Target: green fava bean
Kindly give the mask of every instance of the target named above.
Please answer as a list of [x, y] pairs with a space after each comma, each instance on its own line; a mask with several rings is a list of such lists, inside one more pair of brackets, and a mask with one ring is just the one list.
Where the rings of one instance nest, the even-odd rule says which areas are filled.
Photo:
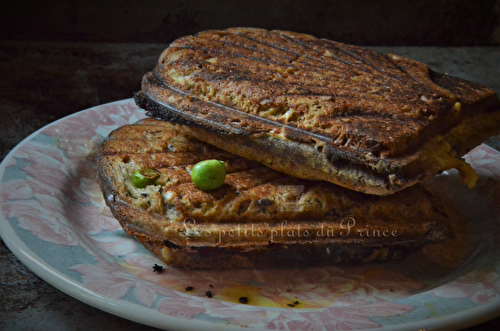
[[191, 178], [194, 184], [203, 191], [207, 191], [216, 189], [222, 186], [224, 183], [226, 175], [226, 166], [224, 162], [217, 160], [213, 159], [199, 162], [193, 168], [191, 174]]
[[160, 176], [159, 172], [153, 169], [143, 169], [136, 171], [132, 174], [131, 179], [133, 185], [138, 188], [143, 188], [147, 186], [148, 185], [154, 184], [156, 178]]

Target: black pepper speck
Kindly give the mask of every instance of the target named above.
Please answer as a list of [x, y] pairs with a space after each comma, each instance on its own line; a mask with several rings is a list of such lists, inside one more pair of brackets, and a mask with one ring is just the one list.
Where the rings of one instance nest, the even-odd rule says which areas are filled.
[[160, 273], [163, 271], [163, 266], [155, 264], [152, 268], [155, 269], [152, 271]]

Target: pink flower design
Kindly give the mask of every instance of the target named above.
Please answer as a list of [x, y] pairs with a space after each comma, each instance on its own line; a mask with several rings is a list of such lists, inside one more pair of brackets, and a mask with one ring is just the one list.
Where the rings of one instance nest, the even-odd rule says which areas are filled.
[[78, 265], [71, 268], [71, 270], [78, 272], [82, 277], [84, 286], [91, 291], [109, 298], [119, 299], [125, 296], [130, 290], [136, 286], [136, 280], [129, 274], [122, 271], [114, 265], [100, 262], [98, 265]]
[[[60, 151], [55, 148], [48, 148], [46, 145], [34, 142], [31, 142], [21, 146], [19, 155], [32, 163], [23, 167], [23, 171], [32, 177], [33, 181], [37, 181], [39, 187], [44, 186], [43, 190], [57, 190], [78, 202], [83, 203], [89, 203], [89, 197], [80, 188], [80, 178], [74, 175], [78, 175], [78, 169], [82, 170], [81, 164], [77, 166], [66, 162]], [[60, 196], [62, 200], [64, 196]]]
[[500, 179], [500, 152], [486, 145], [482, 144], [474, 149], [465, 156], [466, 162], [470, 163], [479, 175]]
[[500, 296], [500, 278], [498, 274], [494, 272], [474, 271], [436, 289], [431, 292], [433, 296], [452, 299], [469, 299], [475, 303], [480, 305], [489, 303]]
[[11, 208], [10, 212], [17, 217], [19, 227], [28, 231], [40, 239], [46, 241], [62, 245], [67, 245], [74, 246], [82, 244], [79, 237], [75, 234], [72, 228], [67, 225], [66, 219], [60, 209], [60, 205], [58, 201], [48, 196], [37, 196], [35, 200], [27, 202], [23, 200], [18, 200], [11, 202]]
[[[151, 307], [158, 296], [162, 296], [168, 298], [175, 298], [170, 300], [177, 300], [177, 303], [172, 307], [169, 306], [171, 301], [168, 304], [165, 302], [158, 307], [161, 312], [173, 311], [179, 309], [178, 313], [184, 316], [185, 312], [180, 312], [192, 304], [195, 299], [189, 295], [184, 297], [167, 287], [169, 281], [164, 278], [168, 275], [168, 271], [174, 269], [165, 267], [158, 259], [151, 255], [138, 254], [133, 252], [125, 255], [125, 260], [114, 265], [100, 261], [97, 265], [78, 265], [70, 268], [82, 275], [84, 286], [89, 289], [98, 293], [104, 294], [113, 298], [120, 298], [126, 295], [132, 291], [139, 302], [141, 302], [144, 306]], [[154, 272], [152, 267], [156, 264], [162, 265], [165, 268], [162, 273], [158, 273]], [[185, 306], [178, 306], [182, 302]]]
[[339, 300], [336, 304], [324, 309], [317, 309], [313, 311], [302, 312], [291, 309], [282, 311], [265, 326], [273, 330], [354, 330], [380, 328], [380, 324], [370, 319], [370, 317], [382, 317], [397, 316], [405, 314], [414, 309], [414, 307], [407, 305], [385, 301], [377, 298], [374, 302], [360, 301], [349, 301]]
[[136, 287], [136, 296], [139, 301], [144, 305], [147, 307], [151, 307], [152, 306], [154, 301], [157, 296], [157, 291], [149, 286], [147, 286], [143, 283], [139, 283]]
[[62, 140], [71, 139], [72, 134], [76, 134], [80, 137], [84, 137], [91, 138], [97, 136], [96, 132], [105, 128], [109, 131], [114, 128], [134, 122], [141, 118], [145, 117], [144, 112], [138, 112], [138, 108], [135, 104], [133, 100], [124, 100], [124, 101], [112, 103], [89, 109], [84, 112], [67, 118], [55, 125], [47, 127], [42, 133], [51, 136], [55, 136]]
[[11, 201], [16, 200], [23, 200], [30, 199], [33, 195], [33, 191], [26, 181], [17, 180], [13, 180], [0, 185], [0, 205], [3, 217], [6, 218], [11, 214], [12, 205], [11, 207]]
[[26, 141], [18, 150], [15, 157], [17, 158], [26, 159], [33, 161], [39, 160], [45, 164], [49, 166], [60, 167], [64, 161], [64, 157], [61, 150], [51, 145], [46, 144], [33, 141]]
[[99, 206], [75, 204], [76, 203], [70, 203], [65, 206], [65, 214], [70, 222], [78, 228], [83, 233], [87, 235], [95, 235], [103, 231], [115, 231], [121, 229], [120, 225], [116, 219], [103, 215]]
[[4, 183], [0, 186], [0, 205], [5, 217], [17, 217], [18, 223], [20, 227], [30, 232], [42, 240], [64, 245], [78, 245], [80, 242], [79, 238], [68, 223], [62, 202], [64, 196], [60, 191], [33, 178], [29, 178], [23, 181], [15, 180]]
[[[39, 142], [35, 140], [25, 142], [20, 148], [13, 159], [12, 166], [16, 164], [16, 159], [23, 159], [29, 161], [22, 169], [28, 177], [22, 181], [9, 181], [0, 185], [0, 202], [4, 216], [13, 215], [17, 216], [20, 227], [30, 231], [40, 239], [64, 245], [77, 245], [79, 241], [78, 237], [71, 228], [70, 223], [78, 227], [80, 231], [88, 235], [95, 235], [103, 230], [112, 231], [120, 228], [117, 221], [100, 214], [100, 204], [102, 200], [102, 195], [95, 179], [95, 160], [88, 157], [97, 147], [97, 143], [89, 145], [84, 138], [73, 141], [67, 145], [68, 149], [81, 152], [68, 153], [59, 147]], [[121, 245], [114, 241], [105, 242], [101, 240], [95, 243], [105, 251], [112, 254]], [[83, 130], [73, 132], [75, 137], [86, 132], [81, 120], [77, 126]], [[94, 142], [97, 138], [94, 129], [89, 134], [93, 135]], [[71, 118], [61, 121], [61, 125], [72, 120]], [[121, 111], [120, 107], [116, 107], [117, 113]], [[68, 155], [75, 158], [67, 158]]]
[[269, 322], [269, 313], [265, 308], [256, 306], [249, 306], [240, 304], [236, 304], [220, 301], [214, 298], [200, 298], [178, 292], [174, 292], [169, 297], [162, 300], [158, 307], [158, 311], [166, 315], [188, 319], [193, 319], [198, 315], [203, 314], [223, 320], [229, 323], [236, 323], [243, 326], [248, 325], [260, 325]]
[[166, 298], [161, 301], [158, 308], [159, 312], [166, 315], [186, 319], [194, 319], [197, 315], [205, 313], [207, 311], [206, 307], [193, 305], [191, 300], [181, 297], [176, 297], [172, 298]]
[[112, 130], [118, 127], [135, 122], [139, 119], [146, 117], [144, 112], [139, 112], [137, 107], [131, 99], [119, 102], [113, 103], [89, 109], [81, 114], [76, 114], [63, 120], [55, 125], [47, 127], [42, 133], [57, 138], [57, 147], [65, 151], [66, 157], [70, 159], [85, 158], [92, 157], [91, 152], [96, 150], [102, 139], [108, 135]]
[[6, 169], [7, 168], [14, 166], [16, 162], [15, 158], [7, 158], [3, 160], [2, 163]]
[[115, 236], [107, 236], [101, 238], [97, 236], [89, 236], [89, 239], [95, 248], [100, 252], [105, 254], [109, 256], [121, 256], [129, 254], [135, 252], [137, 249], [137, 242], [131, 238], [127, 238]]
[[95, 172], [91, 178], [85, 177], [80, 177], [80, 183], [78, 189], [86, 195], [88, 196], [90, 201], [93, 205], [100, 206], [102, 205], [104, 201], [102, 193], [100, 188], [97, 182]]
[[[148, 307], [151, 307], [158, 296], [171, 296], [174, 292], [167, 287], [164, 278], [169, 269], [155, 257], [151, 255], [147, 255], [136, 253], [131, 253], [126, 255], [124, 262], [119, 264], [121, 267], [145, 282], [138, 282], [135, 287], [135, 296], [142, 304]], [[152, 267], [156, 264], [164, 267], [163, 273], [155, 273]]]
[[[306, 311], [298, 309], [271, 309], [263, 307], [234, 304], [213, 299], [194, 296], [179, 291], [175, 291], [155, 284], [162, 284], [170, 272], [176, 274], [177, 270], [172, 268], [165, 268], [161, 274], [152, 272], [152, 265], [159, 262], [151, 255], [134, 254], [128, 254], [122, 266], [129, 272], [124, 272], [113, 266], [101, 263], [97, 265], [81, 265], [71, 268], [82, 275], [85, 287], [97, 293], [116, 299], [122, 298], [130, 293], [134, 293], [137, 300], [146, 306], [151, 307], [160, 295], [160, 299], [156, 309], [163, 314], [190, 320], [204, 314], [232, 323], [237, 323], [241, 325], [259, 325], [276, 330], [352, 330], [381, 327], [378, 323], [371, 321], [370, 317], [382, 317], [403, 315], [415, 308], [411, 306], [377, 299], [372, 302], [340, 299], [332, 306], [324, 308]], [[130, 275], [135, 274], [137, 279]]]

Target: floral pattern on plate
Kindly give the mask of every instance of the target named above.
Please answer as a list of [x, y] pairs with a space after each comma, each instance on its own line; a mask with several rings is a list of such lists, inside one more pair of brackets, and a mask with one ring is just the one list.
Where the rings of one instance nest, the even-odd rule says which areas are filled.
[[[354, 330], [383, 329], [398, 325], [400, 330], [413, 323], [431, 326], [437, 316], [456, 324], [451, 315], [466, 312], [475, 306], [500, 308], [500, 265], [498, 259], [498, 235], [491, 241], [487, 249], [479, 249], [457, 266], [447, 263], [435, 263], [439, 272], [434, 271], [431, 277], [419, 274], [426, 252], [418, 253], [401, 262], [302, 269], [262, 270], [194, 271], [169, 268], [133, 239], [124, 233], [105, 205], [95, 178], [95, 153], [100, 143], [113, 129], [136, 121], [145, 116], [130, 100], [123, 100], [77, 113], [45, 127], [21, 143], [1, 164], [0, 209], [2, 217], [2, 234], [15, 233], [9, 240], [12, 244], [23, 243], [54, 275], [58, 282], [75, 283], [112, 304], [116, 299], [133, 307], [121, 315], [129, 314], [134, 320], [149, 324], [147, 315], [134, 315], [133, 306], [138, 306], [162, 314], [166, 319], [154, 325], [171, 329], [169, 317], [178, 318], [188, 327], [193, 320], [228, 329], [239, 329], [243, 326], [252, 329], [287, 330]], [[493, 191], [497, 192], [500, 175], [500, 153], [482, 144], [467, 155], [466, 160], [473, 165], [481, 176], [494, 180]], [[447, 308], [437, 312], [433, 307], [444, 300]], [[498, 230], [498, 219], [492, 217], [491, 224]], [[152, 269], [155, 264], [164, 267], [161, 273]], [[478, 190], [475, 199], [482, 199], [482, 191]], [[497, 205], [486, 204], [496, 212]]]

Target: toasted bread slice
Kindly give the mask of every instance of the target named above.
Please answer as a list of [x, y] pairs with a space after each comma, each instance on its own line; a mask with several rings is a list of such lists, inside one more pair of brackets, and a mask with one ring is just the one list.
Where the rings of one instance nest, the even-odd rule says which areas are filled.
[[[366, 262], [376, 260], [390, 260], [421, 247], [427, 243], [441, 241], [450, 237], [450, 225], [457, 217], [419, 184], [391, 196], [375, 196], [352, 191], [324, 181], [313, 181], [295, 178], [222, 150], [184, 134], [182, 126], [148, 118], [136, 124], [123, 126], [110, 134], [100, 147], [98, 158], [98, 178], [107, 204], [126, 232], [134, 236], [159, 257], [172, 266], [188, 268], [225, 268], [327, 263], [331, 264], [348, 261]], [[224, 186], [212, 191], [201, 191], [190, 181], [190, 171], [194, 164], [205, 159], [217, 159], [226, 163], [228, 173]], [[140, 189], [131, 183], [132, 172], [144, 168], [153, 168], [162, 174], [153, 184]]]
[[434, 72], [425, 64], [397, 56], [297, 33], [246, 28], [235, 28], [222, 31], [213, 30], [177, 39], [162, 53], [154, 70], [144, 76], [141, 90], [134, 99], [151, 117], [188, 125], [190, 134], [230, 152], [262, 163], [269, 167], [296, 177], [327, 181], [354, 190], [377, 195], [390, 194], [451, 168], [459, 169], [465, 182], [472, 188], [477, 178], [471, 167], [462, 161], [461, 156], [492, 135], [500, 133], [500, 103], [494, 91], [474, 83]]

